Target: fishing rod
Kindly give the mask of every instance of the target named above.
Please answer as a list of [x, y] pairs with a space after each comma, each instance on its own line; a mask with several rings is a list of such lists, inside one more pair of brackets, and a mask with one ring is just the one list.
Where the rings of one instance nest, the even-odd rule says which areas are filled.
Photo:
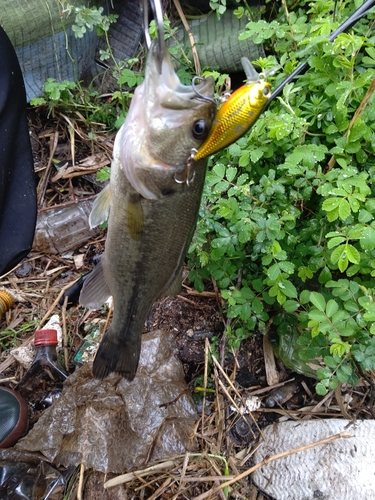
[[[332, 42], [342, 33], [348, 30], [357, 23], [357, 21], [369, 12], [371, 8], [375, 6], [375, 0], [366, 0], [353, 14], [334, 31], [329, 35], [329, 41]], [[308, 62], [304, 62], [293, 71], [273, 92], [264, 109], [268, 107], [271, 101], [281, 94], [285, 86], [291, 82], [296, 77], [303, 74], [309, 67]]]

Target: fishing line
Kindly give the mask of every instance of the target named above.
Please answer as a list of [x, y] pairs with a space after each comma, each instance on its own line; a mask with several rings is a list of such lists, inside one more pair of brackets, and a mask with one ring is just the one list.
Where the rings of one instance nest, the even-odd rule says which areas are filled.
[[[159, 0], [150, 0], [151, 7], [153, 12], [155, 22], [158, 36], [158, 40], [159, 50], [162, 56], [164, 55], [166, 48], [165, 40], [164, 23], [164, 18], [161, 1]], [[143, 14], [143, 23], [145, 42], [148, 49], [150, 48], [151, 44], [151, 38], [149, 32], [149, 15], [148, 0], [140, 0], [140, 7]]]
[[[334, 31], [330, 35], [328, 39], [332, 43], [337, 37], [337, 36], [346, 31], [356, 24], [364, 15], [368, 14], [371, 8], [375, 6], [375, 0], [366, 0], [361, 7], [360, 7], [343, 23]], [[303, 74], [309, 67], [308, 62], [304, 62], [299, 66], [274, 90], [263, 111], [269, 106], [270, 102], [282, 93], [284, 87], [294, 79], [298, 76]]]

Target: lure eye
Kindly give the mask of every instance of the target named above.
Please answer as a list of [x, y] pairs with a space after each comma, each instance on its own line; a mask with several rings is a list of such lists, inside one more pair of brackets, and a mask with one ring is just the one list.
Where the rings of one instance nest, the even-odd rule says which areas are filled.
[[268, 96], [270, 93], [270, 89], [266, 87], [263, 89], [263, 94], [264, 96]]
[[206, 120], [200, 119], [193, 124], [192, 130], [192, 134], [194, 138], [198, 140], [202, 140], [206, 138], [208, 133], [208, 130], [205, 121]]

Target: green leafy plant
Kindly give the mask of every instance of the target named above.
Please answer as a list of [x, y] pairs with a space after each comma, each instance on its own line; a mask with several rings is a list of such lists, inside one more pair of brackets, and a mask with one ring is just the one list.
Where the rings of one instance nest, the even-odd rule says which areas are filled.
[[283, 89], [283, 94], [272, 102], [247, 135], [209, 159], [210, 165], [197, 230], [190, 249], [190, 278], [197, 290], [202, 290], [209, 279], [214, 279], [224, 300], [224, 311], [231, 320], [226, 332], [229, 344], [235, 347], [252, 332], [265, 331], [270, 320], [280, 341], [288, 326], [298, 332], [295, 348], [300, 361], [314, 366], [317, 393], [324, 395], [340, 383], [356, 384], [361, 373], [375, 368], [375, 295], [373, 278], [375, 274], [375, 105], [374, 96], [375, 62], [374, 37], [370, 29], [374, 14], [364, 17], [349, 32], [339, 35], [332, 44], [327, 35], [353, 12], [354, 2], [342, 1], [334, 12], [335, 3], [320, 0], [310, 3], [301, 0], [283, 4], [275, 19], [249, 22], [241, 38], [252, 37], [255, 42], [264, 44], [269, 55], [257, 62], [263, 71], [280, 68], [275, 75], [269, 77], [274, 89], [302, 62], [309, 60], [309, 70]]
[[17, 345], [17, 340], [19, 336], [25, 333], [28, 333], [34, 330], [37, 324], [37, 320], [30, 320], [22, 324], [17, 330], [10, 328], [0, 331], [0, 350], [12, 348]]

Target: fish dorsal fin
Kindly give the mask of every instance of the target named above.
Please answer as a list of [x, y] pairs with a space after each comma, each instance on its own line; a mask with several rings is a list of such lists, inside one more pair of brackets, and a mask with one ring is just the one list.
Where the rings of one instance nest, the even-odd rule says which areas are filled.
[[182, 266], [181, 268], [177, 273], [177, 275], [172, 278], [171, 279], [167, 285], [165, 291], [163, 291], [162, 296], [173, 296], [177, 295], [181, 292], [182, 274]]
[[101, 307], [108, 298], [112, 295], [104, 276], [103, 267], [103, 257], [99, 261], [85, 281], [81, 291], [79, 301], [81, 305], [90, 309], [97, 309]]
[[129, 231], [130, 235], [134, 241], [139, 241], [143, 232], [144, 222], [144, 217], [143, 210], [141, 202], [141, 196], [138, 194], [133, 194], [128, 197], [127, 216], [128, 214], [127, 224]]
[[111, 201], [111, 191], [109, 183], [99, 194], [95, 200], [90, 214], [89, 219], [90, 228], [94, 228], [98, 226], [104, 222], [108, 219], [110, 209]]

